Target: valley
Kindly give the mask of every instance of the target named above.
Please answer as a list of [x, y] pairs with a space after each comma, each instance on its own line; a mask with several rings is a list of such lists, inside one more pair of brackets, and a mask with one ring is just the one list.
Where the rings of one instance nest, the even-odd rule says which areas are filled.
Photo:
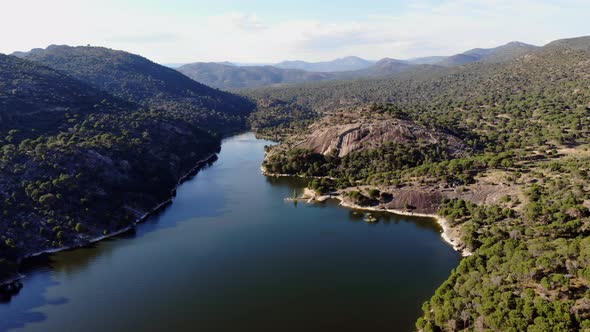
[[305, 189], [306, 180], [268, 177], [261, 174], [260, 165], [264, 157], [264, 146], [275, 143], [256, 139], [252, 132], [224, 138], [217, 159], [181, 185], [170, 205], [154, 214], [130, 231], [88, 247], [54, 254], [29, 261], [22, 269], [24, 288], [7, 303], [0, 303], [0, 330], [20, 331], [77, 330], [91, 331], [158, 330], [199, 330], [234, 331], [237, 325], [246, 325], [248, 330], [270, 330], [298, 331], [309, 329], [387, 331], [391, 329], [411, 330], [420, 311], [420, 306], [459, 262], [459, 255], [441, 239], [438, 226], [428, 218], [373, 213], [378, 223], [364, 223], [365, 213], [341, 208], [335, 200], [317, 204], [294, 203], [283, 199]]
[[[239, 66], [232, 63], [193, 63], [171, 69], [134, 54], [102, 47], [58, 45], [0, 56], [0, 193], [1, 209], [0, 274], [3, 300], [0, 309], [9, 318], [0, 329], [61, 330], [68, 311], [84, 310], [86, 292], [76, 285], [93, 284], [92, 293], [105, 303], [126, 302], [129, 308], [121, 311], [102, 309], [113, 330], [125, 330], [138, 323], [120, 316], [140, 315], [132, 309], [148, 291], [158, 298], [147, 309], [155, 315], [169, 305], [186, 303], [184, 314], [171, 313], [163, 320], [147, 319], [142, 329], [161, 326], [213, 328], [218, 323], [228, 332], [239, 323], [262, 329], [346, 329], [442, 331], [578, 331], [590, 328], [590, 36], [553, 41], [538, 47], [516, 41], [491, 49], [474, 49], [451, 56], [370, 61], [350, 56], [330, 62], [284, 62], [270, 66]], [[101, 330], [93, 319], [76, 321], [78, 330]], [[254, 304], [254, 316], [232, 306], [231, 298], [245, 308]], [[103, 277], [118, 285], [112, 291], [99, 285]], [[178, 281], [191, 298], [168, 286]], [[123, 287], [130, 287], [135, 293], [121, 297]], [[42, 292], [53, 290], [53, 298], [44, 298]], [[207, 285], [225, 295], [219, 299]]]

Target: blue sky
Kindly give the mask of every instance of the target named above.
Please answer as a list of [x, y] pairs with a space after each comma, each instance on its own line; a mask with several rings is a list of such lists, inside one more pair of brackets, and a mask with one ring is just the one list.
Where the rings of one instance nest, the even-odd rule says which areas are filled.
[[516, 40], [539, 45], [561, 38], [590, 35], [590, 25], [586, 24], [590, 6], [590, 0], [443, 0], [391, 1], [377, 0], [349, 1], [302, 0], [298, 1], [160, 0], [17, 0], [3, 3], [0, 15], [0, 30], [6, 32], [0, 38], [0, 53], [7, 53], [55, 44], [84, 45], [88, 44], [120, 49], [143, 55], [160, 63], [206, 61], [269, 62], [298, 59], [313, 61], [326, 60], [351, 55], [372, 59], [387, 57], [403, 59], [420, 56], [453, 54], [477, 47], [491, 47]]

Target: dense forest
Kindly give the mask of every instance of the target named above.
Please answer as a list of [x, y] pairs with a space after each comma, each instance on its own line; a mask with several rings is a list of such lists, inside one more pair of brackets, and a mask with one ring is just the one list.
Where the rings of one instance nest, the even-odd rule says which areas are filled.
[[[263, 105], [258, 112], [281, 113], [280, 106], [290, 109], [297, 108], [302, 119], [288, 118], [280, 126], [294, 128], [290, 135], [277, 136], [283, 143], [267, 150], [266, 172], [324, 177], [310, 182], [311, 187], [323, 193], [343, 194], [359, 205], [377, 205], [383, 193], [395, 197], [401, 188], [439, 194], [438, 213], [455, 229], [465, 250], [474, 254], [465, 258], [423, 307], [423, 316], [417, 321], [416, 328], [423, 331], [491, 330], [496, 331], [570, 331], [590, 329], [590, 239], [590, 191], [588, 173], [590, 159], [590, 37], [555, 41], [539, 49], [530, 49], [514, 59], [499, 58], [495, 61], [480, 61], [450, 68], [437, 68], [379, 79], [317, 83], [243, 91]], [[390, 119], [415, 129], [420, 126], [460, 139], [466, 147], [461, 154], [450, 153], [449, 140], [442, 139], [432, 144], [418, 137], [413, 144], [398, 144], [401, 137], [385, 139], [385, 134], [367, 140], [378, 133], [379, 124]], [[273, 134], [272, 130], [259, 123], [261, 135]], [[308, 114], [313, 114], [317, 125], [309, 125]], [[327, 127], [337, 134], [335, 138], [327, 137]], [[259, 121], [266, 118], [258, 114]]]
[[66, 74], [91, 86], [119, 98], [133, 102], [145, 107], [166, 109], [171, 117], [180, 118], [196, 125], [213, 129], [217, 132], [231, 132], [237, 128], [245, 129], [244, 119], [254, 107], [241, 97], [203, 85], [170, 68], [159, 65], [143, 57], [125, 52], [101, 47], [76, 47], [52, 45], [45, 49], [35, 49], [26, 53], [18, 53], [19, 57], [42, 64]]
[[50, 48], [52, 60], [42, 61], [41, 50], [36, 51], [37, 59], [27, 60], [0, 54], [0, 200], [2, 204], [0, 210], [0, 277], [7, 278], [15, 271], [15, 264], [25, 256], [44, 251], [87, 244], [91, 240], [131, 227], [143, 216], [161, 203], [169, 199], [178, 181], [202, 161], [212, 158], [219, 149], [221, 135], [246, 129], [247, 117], [253, 108], [252, 103], [241, 97], [203, 86], [172, 70], [127, 53], [98, 48], [81, 48], [83, 55], [76, 57], [73, 48]]

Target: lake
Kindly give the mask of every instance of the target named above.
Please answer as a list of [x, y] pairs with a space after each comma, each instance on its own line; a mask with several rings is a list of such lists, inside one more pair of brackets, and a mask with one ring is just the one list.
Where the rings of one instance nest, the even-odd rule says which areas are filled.
[[265, 145], [272, 144], [248, 133], [224, 139], [218, 160], [179, 187], [172, 205], [140, 225], [133, 232], [84, 248], [37, 258], [27, 264], [21, 292], [7, 303], [0, 303], [0, 331], [303, 331], [411, 331], [421, 312], [421, 306], [459, 263], [460, 255], [441, 239], [439, 226], [432, 219], [372, 213], [380, 219], [375, 225], [364, 222], [362, 212], [340, 207], [335, 200], [319, 204], [295, 203], [283, 200], [306, 187], [303, 179], [264, 177], [260, 171]]

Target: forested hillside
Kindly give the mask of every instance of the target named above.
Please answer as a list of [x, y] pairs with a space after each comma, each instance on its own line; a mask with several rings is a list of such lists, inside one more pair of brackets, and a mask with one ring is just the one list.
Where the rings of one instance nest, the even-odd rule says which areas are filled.
[[[320, 193], [333, 192], [352, 204], [429, 213], [432, 207], [449, 225], [448, 235], [453, 236], [465, 254], [470, 253], [423, 307], [424, 313], [417, 323], [417, 328], [426, 331], [490, 330], [497, 331], [576, 331], [590, 328], [590, 191], [588, 173], [590, 163], [590, 37], [553, 42], [535, 52], [506, 62], [484, 61], [451, 68], [438, 68], [385, 79], [317, 83], [290, 87], [268, 88], [244, 92], [264, 103], [292, 107], [317, 115], [316, 124], [290, 119], [280, 125], [299, 129], [282, 139], [282, 144], [269, 150], [264, 165], [268, 173], [283, 173], [324, 177], [309, 184]], [[280, 112], [275, 108], [259, 107], [259, 112]], [[393, 130], [379, 130], [388, 123]], [[463, 145], [460, 153], [450, 153]], [[261, 133], [267, 134], [273, 130], [266, 128]]]
[[[533, 109], [525, 103], [532, 102], [541, 106], [557, 103], [572, 110], [583, 104], [588, 95], [588, 91], [585, 87], [588, 67], [587, 53], [573, 48], [558, 49], [551, 44], [536, 53], [507, 63], [478, 63], [455, 68], [434, 68], [417, 72], [409, 72], [392, 78], [380, 79], [315, 83], [283, 87], [273, 87], [243, 91], [244, 94], [260, 100], [277, 100], [290, 104], [295, 104], [310, 111], [322, 113], [368, 105], [375, 103], [390, 103], [412, 118], [455, 131], [459, 128], [481, 125], [481, 117], [489, 118], [491, 124], [511, 121], [520, 121], [529, 125]], [[518, 112], [529, 112], [526, 116], [500, 117], [496, 116], [519, 108]], [[551, 112], [567, 116], [571, 113], [558, 108], [542, 109], [543, 112]], [[510, 130], [501, 126], [494, 126], [494, 130], [486, 133], [490, 135], [497, 135], [496, 129]], [[577, 45], [582, 46], [590, 42], [588, 39], [580, 39]], [[463, 121], [466, 116], [470, 121]]]
[[[153, 72], [140, 72], [127, 70], [132, 64], [126, 60], [105, 63], [103, 58], [82, 57], [71, 70], [86, 83], [70, 76], [63, 69], [58, 71], [34, 62], [11, 56], [0, 55], [0, 227], [0, 279], [14, 272], [14, 263], [30, 254], [86, 244], [93, 240], [132, 227], [136, 221], [161, 203], [168, 200], [179, 180], [196, 166], [198, 161], [212, 157], [219, 150], [221, 133], [246, 128], [246, 117], [253, 106], [243, 98], [202, 86], [174, 71], [168, 72], [152, 66]], [[86, 70], [92, 61], [96, 61], [96, 72]], [[119, 92], [117, 98], [104, 91]], [[142, 60], [136, 65], [141, 67], [149, 62]], [[148, 100], [140, 104], [134, 103], [144, 97]], [[115, 53], [127, 60], [126, 53]]]
[[334, 73], [317, 73], [294, 69], [286, 69], [269, 66], [238, 66], [216, 63], [194, 63], [181, 66], [177, 70], [196, 81], [210, 86], [228, 90], [232, 89], [249, 88], [279, 84], [288, 84], [318, 81], [335, 78]]
[[146, 107], [166, 109], [170, 115], [190, 121], [200, 126], [214, 129], [218, 131], [229, 131], [239, 128], [244, 129], [244, 119], [252, 109], [244, 99], [235, 95], [214, 89], [192, 80], [173, 69], [159, 65], [143, 57], [125, 52], [99, 47], [76, 47], [52, 45], [45, 49], [35, 49], [26, 53], [17, 53], [21, 57], [42, 64], [66, 74], [86, 83], [91, 86], [123, 99], [131, 101]]
[[539, 47], [519, 42], [512, 42], [498, 47], [485, 49], [483, 48], [478, 48], [466, 51], [466, 52], [448, 57], [434, 64], [441, 66], [448, 67], [456, 66], [479, 61], [491, 63], [500, 63], [512, 60], [518, 58], [536, 51]]

